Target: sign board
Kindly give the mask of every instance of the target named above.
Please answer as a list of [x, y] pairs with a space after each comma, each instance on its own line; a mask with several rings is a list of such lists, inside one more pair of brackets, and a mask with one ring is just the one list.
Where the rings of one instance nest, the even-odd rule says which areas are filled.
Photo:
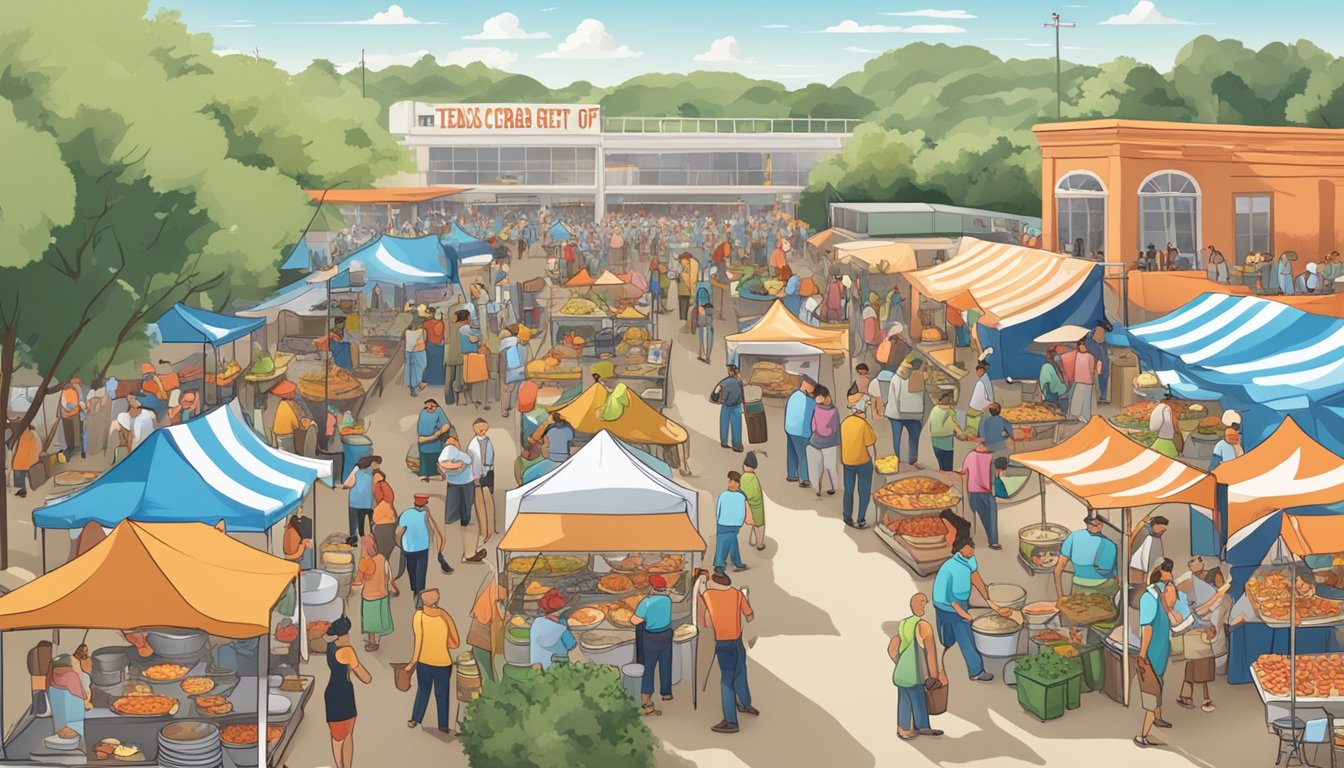
[[[459, 133], [533, 135], [560, 134], [600, 134], [600, 107], [593, 105], [468, 104], [420, 105], [416, 127], [418, 133]], [[430, 108], [433, 118], [432, 125], [428, 124], [425, 107]]]

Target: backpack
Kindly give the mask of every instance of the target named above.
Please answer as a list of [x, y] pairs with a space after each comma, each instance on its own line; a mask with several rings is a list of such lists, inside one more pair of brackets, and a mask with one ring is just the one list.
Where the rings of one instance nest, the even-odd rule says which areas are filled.
[[895, 350], [894, 345], [890, 337], [888, 337], [881, 342], [877, 347], [875, 351], [875, 359], [879, 364], [886, 365], [890, 363]]

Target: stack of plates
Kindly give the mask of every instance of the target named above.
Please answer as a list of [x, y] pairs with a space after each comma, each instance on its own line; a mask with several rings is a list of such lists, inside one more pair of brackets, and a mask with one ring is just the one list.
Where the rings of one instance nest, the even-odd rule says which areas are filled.
[[220, 768], [223, 764], [223, 749], [218, 727], [212, 724], [196, 721], [178, 721], [170, 724], [161, 729], [158, 736], [158, 764], [164, 768]]

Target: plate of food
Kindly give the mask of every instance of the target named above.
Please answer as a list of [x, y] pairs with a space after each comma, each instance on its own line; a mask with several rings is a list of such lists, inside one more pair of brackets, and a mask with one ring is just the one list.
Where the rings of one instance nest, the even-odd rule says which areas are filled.
[[114, 700], [110, 708], [115, 714], [131, 717], [152, 717], [176, 714], [179, 708], [179, 703], [177, 699], [171, 697], [159, 695], [136, 695], [122, 697]]
[[584, 570], [588, 566], [583, 560], [568, 556], [543, 555], [535, 557], [514, 557], [509, 560], [507, 567], [511, 573], [520, 574], [526, 574], [530, 572], [533, 576], [556, 576], [567, 575]]
[[215, 695], [204, 695], [195, 697], [194, 702], [197, 711], [204, 716], [220, 716], [230, 714], [233, 710], [233, 704], [227, 697]]
[[[257, 745], [259, 730], [257, 724], [253, 723], [242, 724], [228, 725], [221, 729], [220, 736], [222, 742], [231, 746]], [[276, 725], [267, 725], [267, 742], [272, 743], [277, 742], [284, 732], [284, 726]]]
[[127, 761], [143, 761], [145, 757], [138, 746], [124, 743], [117, 738], [105, 738], [93, 746], [93, 757], [97, 760], [108, 760], [113, 759]]
[[571, 630], [582, 630], [594, 627], [601, 623], [606, 617], [606, 612], [601, 607], [593, 606], [586, 606], [575, 609], [567, 618], [567, 624]]
[[153, 664], [142, 670], [141, 677], [153, 683], [168, 683], [177, 682], [188, 676], [191, 671], [189, 667], [179, 664], [169, 663]]
[[1027, 402], [1005, 407], [1001, 410], [1001, 417], [1010, 424], [1018, 424], [1060, 421], [1064, 420], [1065, 416], [1058, 406], [1048, 403]]
[[677, 554], [670, 554], [655, 562], [648, 564], [647, 569], [650, 573], [660, 573], [667, 574], [683, 570], [685, 566], [685, 559], [683, 555]]
[[216, 681], [211, 677], [189, 677], [182, 680], [179, 685], [183, 692], [191, 696], [197, 696], [209, 693], [215, 689], [216, 685]]
[[598, 582], [598, 589], [603, 592], [609, 594], [622, 594], [634, 591], [635, 588], [634, 583], [629, 575], [618, 573], [611, 573], [602, 577]]

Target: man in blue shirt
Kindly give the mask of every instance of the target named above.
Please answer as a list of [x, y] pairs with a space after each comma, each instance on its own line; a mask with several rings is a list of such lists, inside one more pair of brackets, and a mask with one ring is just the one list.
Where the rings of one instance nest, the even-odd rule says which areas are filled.
[[1072, 532], [1065, 540], [1054, 569], [1054, 575], [1057, 595], [1064, 595], [1062, 588], [1063, 573], [1071, 562], [1074, 569], [1071, 592], [1077, 594], [1101, 594], [1112, 597], [1118, 590], [1117, 566], [1118, 552], [1117, 545], [1103, 534], [1103, 518], [1096, 516], [1085, 517], [1085, 529]]
[[987, 414], [981, 418], [979, 427], [978, 435], [994, 457], [1007, 456], [1008, 441], [1012, 438], [1012, 429], [1008, 422], [1001, 416], [1001, 406], [996, 402], [991, 402], [987, 409]]
[[1136, 745], [1144, 748], [1160, 744], [1149, 739], [1151, 727], [1170, 728], [1171, 724], [1162, 718], [1161, 709], [1163, 678], [1171, 653], [1171, 624], [1166, 598], [1167, 591], [1173, 588], [1172, 581], [1173, 562], [1167, 558], [1149, 575], [1148, 584], [1139, 601], [1140, 646], [1138, 660], [1141, 703], [1145, 712], [1141, 734], [1133, 739]]
[[426, 399], [417, 420], [417, 435], [419, 458], [419, 472], [422, 482], [428, 482], [430, 478], [439, 477], [438, 458], [444, 447], [444, 441], [452, 429], [450, 421], [435, 399]]
[[1112, 328], [1108, 321], [1102, 320], [1096, 324], [1095, 330], [1084, 339], [1087, 349], [1101, 364], [1100, 372], [1096, 376], [1096, 390], [1099, 404], [1106, 404], [1110, 402], [1108, 385], [1110, 368], [1110, 359], [1105, 347], [1106, 333]]
[[786, 453], [786, 479], [791, 482], [796, 480], [802, 488], [810, 487], [806, 450], [811, 434], [811, 425], [815, 402], [813, 397], [814, 383], [810, 378], [804, 376], [800, 378], [799, 388], [792, 393], [786, 403], [785, 415]]
[[461, 449], [456, 437], [449, 437], [437, 461], [446, 481], [445, 524], [460, 523], [463, 544], [462, 563], [478, 563], [483, 561], [486, 551], [478, 534], [473, 548], [470, 526], [475, 498], [475, 479], [471, 454]]
[[739, 533], [745, 522], [747, 511], [747, 498], [740, 490], [740, 473], [731, 470], [727, 475], [727, 489], [718, 496], [716, 508], [716, 537], [714, 567], [718, 571], [723, 571], [731, 555], [736, 572], [744, 571], [748, 568], [742, 562], [739, 543]]
[[727, 376], [716, 385], [711, 399], [720, 405], [719, 431], [721, 447], [729, 448], [730, 432], [733, 452], [743, 452], [742, 431], [743, 387], [737, 366], [730, 364], [726, 366]]
[[559, 463], [567, 461], [570, 456], [570, 445], [575, 436], [575, 431], [560, 412], [556, 411], [552, 415], [552, 421], [542, 432], [547, 444], [547, 459]]
[[649, 579], [650, 593], [638, 604], [631, 622], [636, 625], [641, 657], [636, 660], [644, 665], [641, 686], [642, 709], [646, 715], [661, 715], [652, 702], [655, 668], [659, 671], [659, 685], [662, 701], [672, 700], [672, 664], [673, 640], [671, 624], [671, 601], [667, 593], [668, 583], [662, 574], [653, 573]]
[[349, 490], [348, 505], [350, 535], [362, 537], [365, 532], [365, 521], [367, 517], [370, 532], [372, 532], [372, 516], [374, 507], [372, 474], [381, 464], [381, 456], [369, 455], [360, 458], [345, 480], [343, 487]]
[[993, 675], [985, 671], [982, 658], [975, 646], [969, 610], [969, 600], [973, 587], [984, 598], [989, 607], [1004, 616], [1009, 616], [1012, 611], [997, 606], [989, 598], [986, 586], [979, 572], [974, 543], [967, 531], [952, 544], [953, 556], [941, 565], [934, 580], [932, 595], [939, 639], [944, 647], [959, 646], [972, 681], [988, 681], [993, 679]]
[[396, 539], [402, 551], [413, 594], [418, 597], [425, 587], [429, 550], [432, 543], [441, 551], [443, 546], [443, 537], [428, 511], [429, 495], [416, 493], [413, 500], [414, 506], [402, 512], [398, 519], [396, 534]]

